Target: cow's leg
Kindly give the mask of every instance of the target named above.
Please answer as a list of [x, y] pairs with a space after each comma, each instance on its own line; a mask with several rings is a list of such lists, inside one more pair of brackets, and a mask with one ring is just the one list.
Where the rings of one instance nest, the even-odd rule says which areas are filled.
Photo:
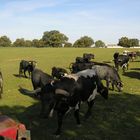
[[74, 112], [74, 116], [76, 120], [77, 124], [78, 125], [82, 124], [80, 123], [79, 112], [80, 104], [77, 104]]
[[30, 78], [30, 71], [28, 70], [27, 69], [29, 77], [27, 78]]
[[40, 101], [41, 99], [41, 108], [40, 117], [45, 118], [45, 114], [46, 102], [43, 95], [42, 97], [41, 95]]
[[63, 113], [59, 111], [57, 111], [57, 117], [58, 123], [58, 127], [55, 133], [54, 134], [54, 135], [59, 136], [61, 133], [62, 126], [63, 118], [65, 113]]
[[129, 63], [127, 63], [127, 71], [129, 68]]
[[106, 80], [106, 86], [109, 91], [109, 82], [110, 81]]
[[24, 69], [24, 75], [27, 79], [26, 71], [28, 70]]
[[111, 82], [112, 86], [112, 90], [114, 90], [114, 83], [115, 85], [114, 81]]
[[89, 101], [91, 102], [87, 102], [88, 106], [88, 109], [85, 115], [85, 119], [88, 119], [89, 117], [92, 113], [92, 107], [94, 104], [94, 100]]

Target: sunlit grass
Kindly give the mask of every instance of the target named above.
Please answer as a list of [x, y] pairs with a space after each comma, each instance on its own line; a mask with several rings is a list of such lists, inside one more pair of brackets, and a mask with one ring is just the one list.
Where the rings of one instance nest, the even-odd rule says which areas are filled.
[[[25, 123], [26, 127], [31, 130], [32, 140], [38, 140], [55, 139], [55, 137], [51, 135], [55, 130], [57, 125], [56, 114], [54, 114], [54, 117], [48, 120], [40, 119], [38, 115], [40, 111], [40, 105], [39, 101], [27, 96], [21, 94], [18, 90], [18, 86], [20, 85], [28, 89], [32, 89], [32, 85], [30, 79], [16, 77], [15, 75], [18, 74], [19, 67], [19, 63], [21, 59], [34, 60], [38, 62], [37, 67], [50, 74], [51, 72], [51, 68], [54, 66], [62, 67], [68, 69], [70, 63], [74, 61], [76, 56], [82, 56], [83, 53], [95, 53], [95, 60], [93, 61], [104, 62], [102, 61], [111, 62], [108, 64], [113, 65], [113, 53], [117, 51], [123, 52], [123, 49], [104, 49], [82, 48], [40, 48], [0, 48], [0, 68], [3, 74], [4, 80], [4, 94], [2, 95], [3, 99], [0, 102], [0, 112], [11, 117], [20, 122]], [[64, 121], [63, 130], [63, 135], [58, 139], [71, 139], [104, 140], [102, 139], [111, 140], [132, 140], [140, 138], [139, 129], [140, 131], [140, 57], [134, 62], [130, 62], [130, 68], [124, 75], [121, 69], [119, 73], [124, 84], [123, 92], [119, 93], [116, 91], [110, 91], [108, 101], [106, 101], [100, 96], [97, 97], [95, 105], [93, 108], [93, 114], [91, 118], [85, 122], [83, 119], [83, 115], [87, 108], [85, 104], [82, 105], [80, 115], [82, 125], [80, 128], [76, 126], [76, 123], [72, 113], [67, 116]]]

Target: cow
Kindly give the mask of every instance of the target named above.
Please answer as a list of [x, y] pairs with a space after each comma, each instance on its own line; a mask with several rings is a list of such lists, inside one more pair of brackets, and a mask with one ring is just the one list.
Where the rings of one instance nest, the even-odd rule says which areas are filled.
[[132, 52], [126, 50], [122, 52], [124, 53], [122, 54], [129, 56], [130, 60], [133, 61], [136, 59], [137, 55], [138, 54], [134, 51], [130, 51]]
[[40, 98], [40, 96], [41, 88], [47, 84], [54, 80], [52, 76], [47, 73], [44, 72], [40, 69], [35, 68], [32, 72], [31, 75], [31, 80], [33, 88], [33, 89], [32, 91], [25, 89], [21, 87], [20, 88], [19, 90], [21, 90], [19, 91], [27, 95], [31, 95], [35, 97]]
[[65, 68], [56, 67], [52, 67], [52, 73], [51, 74], [53, 78], [55, 78], [59, 79], [66, 74], [68, 74], [67, 70], [63, 69]]
[[87, 61], [87, 63], [91, 61], [92, 58], [93, 60], [95, 56], [94, 55], [94, 54], [89, 53], [85, 53], [84, 52], [83, 57], [85, 61], [86, 63]]
[[27, 79], [26, 71], [28, 71], [29, 77], [30, 78], [31, 73], [36, 66], [37, 62], [36, 61], [32, 61], [22, 60], [20, 62], [19, 70], [19, 74], [20, 78], [23, 72], [24, 74], [24, 75]]
[[34, 69], [31, 75], [31, 79], [34, 90], [37, 90], [35, 89], [40, 88], [44, 86], [49, 83], [49, 82], [53, 80], [53, 77], [50, 75], [46, 73], [41, 70], [36, 68], [37, 69]]
[[72, 73], [76, 73], [83, 70], [87, 69], [92, 68], [92, 66], [95, 64], [92, 62], [88, 62], [90, 63], [83, 62], [85, 63], [71, 63], [69, 67], [69, 68], [71, 72]]
[[3, 78], [1, 70], [0, 72], [0, 98], [2, 98], [3, 88]]
[[109, 90], [109, 85], [111, 82], [112, 86], [112, 90], [114, 90], [114, 84], [120, 93], [121, 89], [122, 91], [123, 85], [121, 79], [117, 71], [114, 67], [111, 66], [106, 64], [107, 65], [102, 65], [94, 64], [96, 65], [92, 66], [92, 68], [101, 80], [106, 80], [106, 85]]
[[125, 55], [123, 54], [119, 54], [117, 51], [116, 54], [115, 52], [113, 56], [114, 58], [114, 64], [116, 69], [119, 70], [119, 67], [121, 67], [124, 73], [127, 69], [128, 71], [129, 63], [129, 57], [126, 53]]
[[[79, 116], [80, 103], [83, 102], [87, 102], [88, 106], [88, 109], [85, 115], [85, 119], [86, 119], [91, 115], [91, 111], [92, 107], [94, 104], [94, 100], [97, 93], [97, 92], [100, 93], [106, 100], [108, 97], [108, 89], [105, 87], [103, 85], [101, 81], [92, 69], [86, 69], [88, 70], [81, 71], [75, 74], [70, 74], [61, 78], [61, 79], [51, 82], [43, 87], [40, 94], [41, 98], [41, 106], [42, 104], [41, 113], [42, 115], [47, 116], [52, 115], [53, 111], [55, 110], [57, 113], [58, 126], [56, 131], [54, 134], [58, 136], [59, 134], [60, 136], [61, 132], [62, 122], [65, 115], [73, 108], [74, 110], [74, 114], [77, 124], [79, 125], [81, 124]], [[45, 107], [48, 102], [49, 105], [45, 115]]]

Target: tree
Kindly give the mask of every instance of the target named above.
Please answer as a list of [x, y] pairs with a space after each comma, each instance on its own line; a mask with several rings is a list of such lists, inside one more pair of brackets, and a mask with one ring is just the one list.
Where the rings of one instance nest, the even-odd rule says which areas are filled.
[[62, 33], [58, 32], [60, 31], [54, 30], [53, 31], [49, 31], [48, 33], [48, 31], [44, 32], [42, 39], [44, 42], [46, 47], [61, 47], [68, 41], [68, 37]]
[[129, 39], [129, 45], [130, 47], [139, 46], [139, 40], [137, 39]]
[[129, 39], [126, 37], [121, 37], [123, 38], [119, 39], [119, 41], [118, 45], [125, 47], [129, 47], [128, 43], [129, 45]]
[[72, 43], [66, 42], [68, 43], [65, 43], [64, 47], [67, 48], [68, 48], [72, 47]]
[[91, 37], [85, 36], [83, 37], [79, 38], [81, 39], [76, 40], [74, 44], [73, 43], [73, 47], [79, 47], [77, 48], [82, 47], [91, 47], [94, 43], [93, 39]]
[[1, 36], [0, 39], [0, 47], [10, 47], [11, 45], [11, 40], [6, 36]]
[[13, 44], [14, 47], [25, 47], [26, 46], [26, 42], [25, 42], [24, 38], [20, 38], [22, 39], [16, 39], [16, 40]]
[[103, 41], [99, 40], [95, 42], [95, 47], [99, 47], [98, 48], [100, 47], [104, 48], [105, 47], [105, 43]]
[[39, 39], [34, 39], [32, 42], [33, 47], [42, 48], [40, 47], [45, 47], [45, 44], [43, 40], [42, 39], [38, 40]]
[[121, 37], [123, 38], [119, 39], [119, 41], [118, 45], [125, 47], [130, 47], [139, 46], [139, 40], [137, 39], [130, 39], [126, 37]]
[[33, 45], [32, 46], [32, 41], [30, 40], [25, 40], [25, 47], [32, 47]]

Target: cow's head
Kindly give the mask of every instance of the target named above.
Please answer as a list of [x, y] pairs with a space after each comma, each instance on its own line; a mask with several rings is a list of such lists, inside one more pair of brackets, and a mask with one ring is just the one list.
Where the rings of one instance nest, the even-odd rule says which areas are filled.
[[105, 98], [106, 99], [108, 99], [108, 91], [107, 87], [105, 87], [101, 81], [98, 77], [99, 76], [95, 76], [96, 80], [97, 88], [97, 92], [101, 94], [101, 96]]
[[106, 87], [102, 86], [100, 87], [98, 87], [97, 92], [101, 94], [101, 96], [105, 98], [106, 99], [108, 99], [108, 89]]
[[123, 90], [123, 83], [121, 81], [117, 81], [119, 82], [116, 82], [116, 86], [119, 92]]

